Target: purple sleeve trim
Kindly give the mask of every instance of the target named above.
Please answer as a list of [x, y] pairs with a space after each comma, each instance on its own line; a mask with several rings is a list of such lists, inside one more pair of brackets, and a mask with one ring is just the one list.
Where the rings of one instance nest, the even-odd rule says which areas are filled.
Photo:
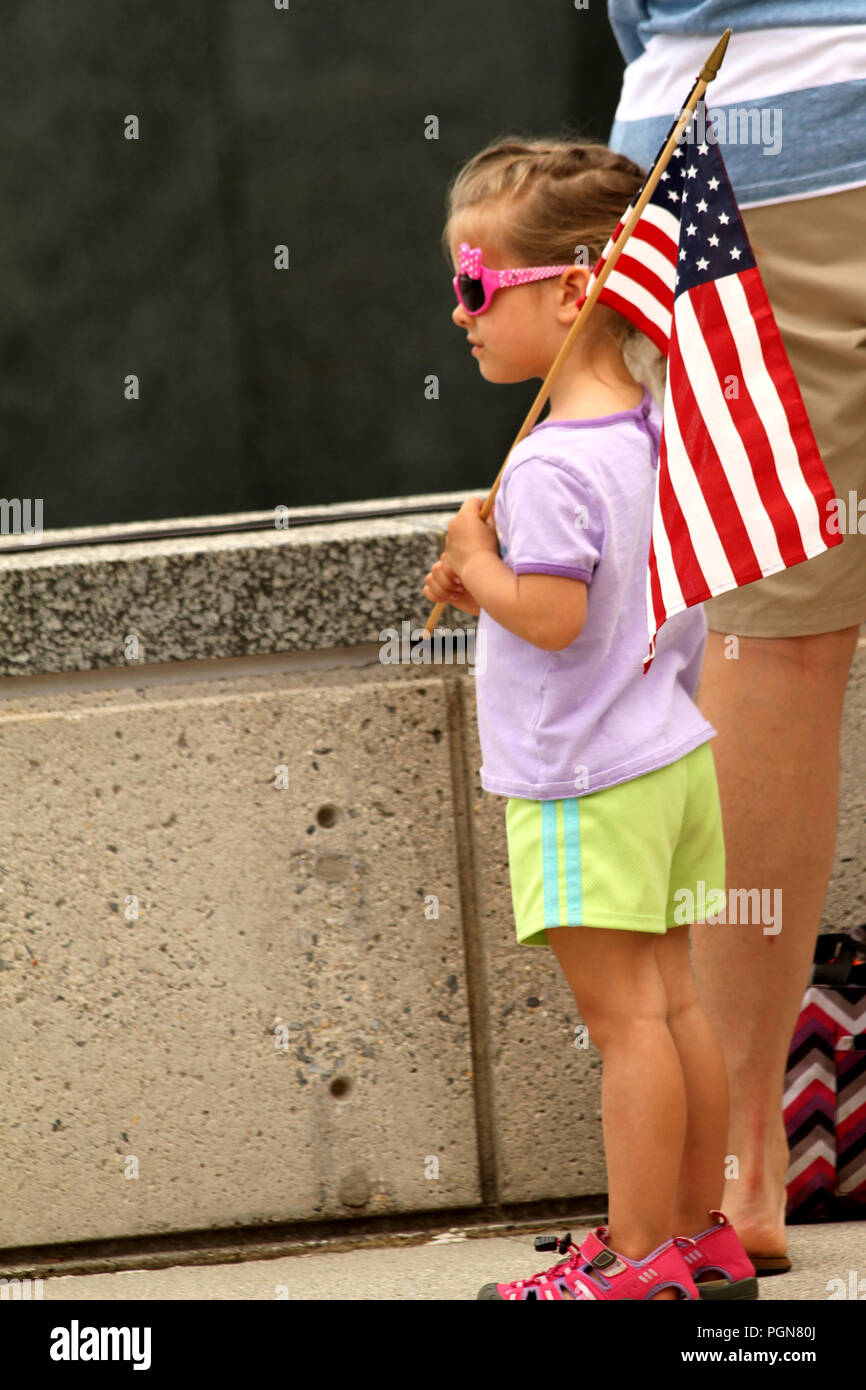
[[587, 583], [592, 582], [592, 573], [586, 569], [540, 562], [529, 562], [521, 562], [513, 567], [513, 572], [518, 575], [528, 573], [540, 573], [556, 575], [578, 579]]

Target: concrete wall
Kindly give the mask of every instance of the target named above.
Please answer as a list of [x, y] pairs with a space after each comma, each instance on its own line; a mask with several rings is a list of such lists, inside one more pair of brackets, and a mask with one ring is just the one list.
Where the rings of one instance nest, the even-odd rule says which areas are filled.
[[[471, 667], [381, 664], [379, 630], [424, 622], [430, 607], [419, 592], [452, 511], [390, 520], [363, 519], [353, 521], [259, 533], [51, 550], [51, 533], [32, 554], [0, 556], [3, 678], [0, 682], [0, 991], [4, 1020], [0, 1045], [0, 1247], [263, 1223], [439, 1209], [604, 1193], [598, 1052], [573, 1047], [577, 1012], [551, 953], [514, 944], [501, 799], [481, 792]], [[862, 642], [848, 694], [843, 741], [843, 808], [825, 925], [863, 921], [866, 656]]]

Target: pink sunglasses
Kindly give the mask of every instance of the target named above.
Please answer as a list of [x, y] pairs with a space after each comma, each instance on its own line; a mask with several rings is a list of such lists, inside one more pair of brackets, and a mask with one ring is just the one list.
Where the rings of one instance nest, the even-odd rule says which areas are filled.
[[459, 248], [458, 274], [453, 279], [454, 290], [458, 300], [469, 315], [475, 316], [485, 311], [489, 306], [494, 294], [500, 289], [553, 277], [571, 269], [572, 265], [542, 266], [517, 269], [490, 270], [481, 263], [481, 248], [471, 248], [468, 242], [461, 242]]

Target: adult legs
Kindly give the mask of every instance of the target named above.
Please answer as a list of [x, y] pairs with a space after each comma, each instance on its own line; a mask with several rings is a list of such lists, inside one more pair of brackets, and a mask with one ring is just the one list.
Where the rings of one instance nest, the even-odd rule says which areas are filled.
[[724, 822], [728, 889], [782, 889], [782, 929], [775, 935], [764, 935], [761, 924], [699, 924], [692, 927], [692, 957], [699, 995], [724, 1052], [730, 1091], [730, 1122], [726, 1152], [738, 1160], [738, 1176], [726, 1180], [723, 1207], [749, 1252], [759, 1254], [785, 1254], [784, 1212], [788, 1151], [782, 1112], [785, 1063], [810, 968], [834, 854], [838, 806], [840, 725], [847, 678], [859, 631], [857, 625], [835, 632], [788, 638], [738, 638], [738, 659], [727, 659], [725, 634], [709, 630], [698, 705], [718, 734], [712, 742]]

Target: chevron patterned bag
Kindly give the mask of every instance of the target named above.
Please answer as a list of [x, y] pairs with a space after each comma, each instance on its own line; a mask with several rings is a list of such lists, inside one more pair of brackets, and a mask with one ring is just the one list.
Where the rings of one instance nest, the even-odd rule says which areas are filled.
[[813, 968], [791, 1044], [787, 1063], [783, 1107], [790, 1157], [787, 1179], [787, 1223], [866, 1218], [866, 924], [846, 933], [821, 933], [817, 940]]

